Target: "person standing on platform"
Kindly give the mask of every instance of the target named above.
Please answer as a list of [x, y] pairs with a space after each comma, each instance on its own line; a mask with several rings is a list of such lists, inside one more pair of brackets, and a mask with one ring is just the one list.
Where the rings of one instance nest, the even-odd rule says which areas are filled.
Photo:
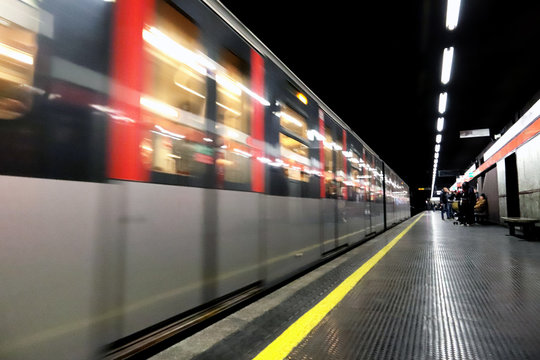
[[447, 218], [451, 218], [447, 215], [449, 214], [448, 209], [448, 190], [445, 186], [443, 189], [443, 190], [440, 195], [441, 215], [442, 220], [444, 220], [444, 215], [446, 211], [447, 217]]
[[454, 218], [453, 213], [452, 204], [454, 197], [454, 196], [450, 190], [444, 186], [443, 191], [446, 192], [447, 202], [446, 207], [447, 219], [452, 219]]
[[462, 188], [463, 189], [462, 206], [466, 225], [470, 225], [474, 224], [474, 206], [476, 203], [476, 196], [474, 192], [474, 188], [468, 182], [464, 182]]

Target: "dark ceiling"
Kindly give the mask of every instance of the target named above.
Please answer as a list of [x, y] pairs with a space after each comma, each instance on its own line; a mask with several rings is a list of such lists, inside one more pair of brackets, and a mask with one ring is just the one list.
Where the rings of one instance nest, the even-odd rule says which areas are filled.
[[[365, 140], [410, 186], [415, 198], [427, 197], [428, 193], [417, 192], [417, 187], [430, 187], [432, 175], [438, 102], [438, 93], [448, 91], [448, 101], [439, 166], [441, 170], [465, 170], [492, 140], [488, 138], [459, 139], [459, 130], [490, 128], [492, 136], [523, 114], [540, 89], [540, 1], [524, 2], [500, 2], [491, 0], [462, 0], [458, 27], [452, 32], [445, 29], [446, 1], [375, 1], [355, 3], [342, 3], [273, 0], [269, 5], [234, 0], [222, 0], [224, 4], [309, 87]], [[445, 87], [440, 81], [443, 48], [450, 46], [455, 48], [451, 80]], [[449, 186], [455, 182], [455, 177], [438, 177], [436, 187]]]

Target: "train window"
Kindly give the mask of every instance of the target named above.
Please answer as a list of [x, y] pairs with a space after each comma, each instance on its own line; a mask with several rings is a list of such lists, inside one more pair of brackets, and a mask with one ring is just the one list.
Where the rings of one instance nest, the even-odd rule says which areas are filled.
[[307, 182], [309, 181], [309, 173], [305, 170], [310, 167], [309, 152], [309, 147], [306, 145], [280, 132], [281, 156], [287, 159], [287, 165], [285, 168], [285, 173], [289, 179]]
[[15, 119], [28, 112], [32, 105], [32, 96], [34, 71], [35, 56], [37, 52], [37, 47], [36, 34], [0, 17], [0, 119], [8, 120]]
[[307, 140], [307, 123], [306, 118], [282, 103], [279, 114], [281, 130], [279, 137], [280, 143], [281, 155], [286, 161], [284, 167], [286, 176], [290, 179], [299, 181], [308, 182], [311, 162], [309, 158], [309, 147], [303, 142]]
[[307, 123], [305, 117], [304, 117], [295, 111], [285, 105], [281, 104], [281, 110], [279, 114], [281, 127], [293, 135], [303, 140], [307, 140]]
[[202, 64], [205, 57], [198, 41], [199, 33], [198, 27], [164, 1], [157, 1], [156, 6], [156, 14], [153, 26], [146, 25], [143, 32], [148, 62], [147, 80], [145, 84], [145, 93], [141, 97], [141, 105], [143, 112], [143, 118], [150, 128], [150, 137], [143, 140], [142, 149], [144, 158], [152, 159], [152, 171], [193, 176], [204, 172], [204, 165], [213, 163], [213, 150], [205, 141], [206, 122], [205, 118], [206, 90], [206, 69]]
[[223, 188], [223, 181], [231, 183], [246, 184], [250, 182], [250, 164], [252, 155], [248, 146], [240, 142], [233, 140], [233, 138], [227, 136], [222, 138], [221, 142], [220, 151], [218, 154], [218, 158], [216, 161], [218, 177], [218, 187]]
[[152, 168], [154, 171], [170, 173], [182, 175], [191, 175], [203, 173], [204, 169], [203, 164], [213, 163], [213, 158], [211, 150], [204, 145], [205, 132], [161, 119], [157, 119], [152, 132], [152, 142], [147, 144], [143, 143], [143, 151], [152, 153]]
[[143, 37], [145, 41], [145, 49], [150, 55], [150, 68], [147, 73], [150, 77], [148, 84], [149, 90], [152, 97], [168, 105], [180, 109], [178, 117], [181, 122], [183, 116], [190, 116], [184, 113], [189, 113], [204, 117], [206, 93], [206, 68], [202, 65], [204, 57], [202, 47], [198, 42], [199, 30], [196, 25], [163, 1], [157, 1], [156, 6], [156, 13], [154, 26], [145, 26]]
[[235, 55], [229, 51], [225, 51], [220, 62], [222, 69], [218, 71], [216, 75], [217, 91], [217, 121], [229, 127], [233, 128], [246, 134], [250, 132], [250, 119], [251, 109], [250, 98], [242, 89], [239, 85], [247, 86], [249, 81], [248, 68], [247, 64]]
[[220, 151], [217, 162], [218, 170], [218, 186], [222, 187], [222, 182], [241, 184], [248, 184], [250, 180], [250, 172], [251, 154], [250, 149], [246, 144], [250, 131], [250, 124], [251, 104], [250, 97], [242, 90], [242, 86], [248, 87], [249, 82], [249, 67], [245, 62], [226, 49], [221, 56], [220, 67], [216, 74], [216, 96], [217, 126], [218, 134], [222, 135], [220, 142]]

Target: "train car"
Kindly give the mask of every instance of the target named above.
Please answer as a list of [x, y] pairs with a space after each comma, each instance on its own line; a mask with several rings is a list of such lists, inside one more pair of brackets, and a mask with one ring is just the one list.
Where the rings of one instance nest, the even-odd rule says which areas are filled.
[[0, 5], [0, 269], [0, 358], [6, 359], [123, 357], [119, 350], [166, 325], [204, 314], [207, 309], [255, 294], [285, 280], [410, 217], [408, 186], [328, 107], [217, 0], [177, 0], [1, 0]]

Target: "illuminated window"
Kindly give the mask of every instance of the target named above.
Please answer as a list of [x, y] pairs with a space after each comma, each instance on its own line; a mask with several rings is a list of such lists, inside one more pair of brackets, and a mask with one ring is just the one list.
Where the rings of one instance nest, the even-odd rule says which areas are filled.
[[248, 66], [239, 58], [229, 51], [225, 51], [219, 64], [223, 69], [218, 71], [216, 76], [217, 90], [217, 118], [218, 122], [247, 134], [250, 132], [250, 124], [251, 104], [249, 95], [242, 91], [240, 84], [248, 87], [249, 78], [248, 71]]
[[157, 1], [154, 25], [145, 25], [143, 32], [144, 48], [148, 56], [147, 79], [144, 92], [141, 96], [140, 104], [143, 111], [143, 118], [150, 128], [150, 134], [142, 142], [141, 149], [144, 158], [151, 159], [151, 166], [153, 171], [189, 176], [202, 175], [205, 166], [214, 162], [213, 148], [205, 141], [206, 127], [205, 113], [206, 97], [206, 74], [208, 62], [198, 41], [199, 30], [194, 24], [164, 1]]
[[30, 90], [32, 89], [35, 66], [35, 56], [37, 52], [37, 47], [36, 34], [0, 17], [0, 119], [15, 119], [28, 112], [32, 105], [32, 95]]
[[239, 142], [234, 141], [229, 138], [223, 138], [223, 144], [220, 148], [220, 151], [217, 162], [218, 170], [218, 185], [223, 188], [222, 180], [232, 183], [250, 183], [250, 164], [252, 155], [248, 146]]
[[307, 121], [303, 116], [283, 104], [279, 113], [281, 127], [282, 131], [279, 136], [280, 142], [281, 155], [285, 163], [284, 167], [286, 176], [290, 179], [300, 181], [308, 182], [311, 169], [311, 162], [309, 158], [309, 147], [303, 142], [307, 137]]
[[280, 123], [281, 127], [293, 135], [301, 139], [307, 140], [307, 123], [304, 117], [285, 105], [282, 104], [280, 114]]
[[250, 149], [246, 143], [250, 130], [251, 98], [243, 91], [240, 85], [248, 87], [250, 79], [248, 65], [238, 57], [229, 51], [224, 51], [219, 64], [220, 68], [216, 75], [216, 99], [217, 121], [221, 125], [217, 125], [220, 133], [224, 135], [221, 139], [220, 156], [218, 174], [222, 175], [224, 181], [235, 183], [250, 183], [251, 155]]
[[309, 174], [305, 171], [310, 167], [309, 152], [309, 147], [306, 145], [280, 132], [281, 156], [287, 160], [287, 166], [285, 170], [287, 177], [291, 179], [305, 182], [309, 181]]

